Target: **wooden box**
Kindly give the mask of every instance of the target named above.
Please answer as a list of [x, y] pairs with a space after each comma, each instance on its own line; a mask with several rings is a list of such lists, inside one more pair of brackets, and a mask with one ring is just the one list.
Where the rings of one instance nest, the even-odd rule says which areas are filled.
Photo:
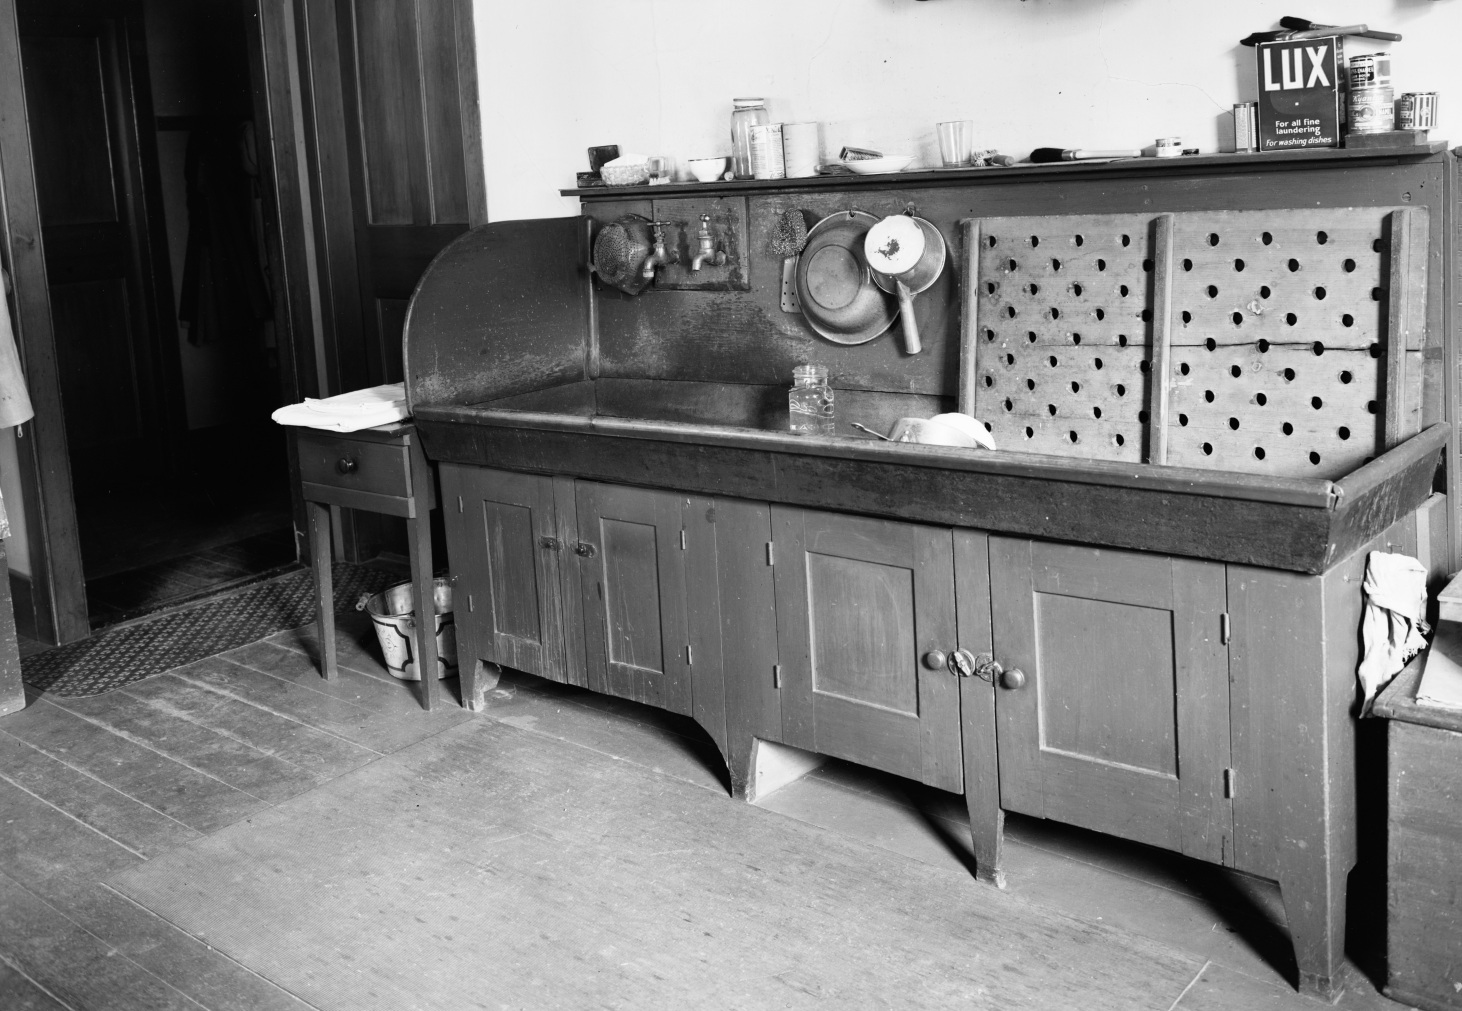
[[1379, 696], [1373, 714], [1387, 719], [1388, 792], [1387, 891], [1387, 997], [1432, 1011], [1462, 1010], [1462, 711], [1417, 705], [1415, 695], [1422, 665], [1416, 661]]

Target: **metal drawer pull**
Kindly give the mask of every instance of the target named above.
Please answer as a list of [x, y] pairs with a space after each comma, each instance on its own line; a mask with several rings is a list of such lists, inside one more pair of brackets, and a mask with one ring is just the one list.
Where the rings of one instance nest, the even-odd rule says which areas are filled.
[[593, 557], [596, 552], [595, 546], [590, 543], [581, 541], [577, 543], [574, 549], [575, 553], [582, 557]]
[[342, 475], [348, 475], [354, 473], [358, 468], [358, 463], [354, 458], [346, 456], [339, 459], [336, 464], [337, 471]]
[[542, 547], [549, 550], [561, 550], [562, 544], [557, 538], [550, 536], [542, 536], [539, 542]]

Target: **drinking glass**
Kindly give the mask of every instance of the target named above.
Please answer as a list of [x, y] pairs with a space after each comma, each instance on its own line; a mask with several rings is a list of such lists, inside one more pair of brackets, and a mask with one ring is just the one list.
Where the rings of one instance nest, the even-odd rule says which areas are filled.
[[941, 122], [937, 124], [938, 141], [943, 165], [948, 168], [969, 165], [973, 154], [974, 122], [969, 120]]

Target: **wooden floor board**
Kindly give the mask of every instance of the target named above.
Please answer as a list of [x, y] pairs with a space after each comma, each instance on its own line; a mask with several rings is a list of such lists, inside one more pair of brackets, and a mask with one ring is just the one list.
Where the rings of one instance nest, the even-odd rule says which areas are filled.
[[44, 699], [7, 719], [1, 730], [41, 750], [52, 757], [201, 832], [212, 831], [267, 806], [266, 802], [114, 733], [88, 731], [92, 724]]
[[66, 1007], [54, 999], [20, 972], [0, 961], [0, 1007], [10, 1011], [69, 1011]]
[[416, 684], [393, 678], [383, 679], [366, 675], [346, 667], [339, 667], [337, 679], [328, 680], [322, 677], [314, 661], [299, 652], [266, 642], [259, 642], [221, 654], [223, 659], [258, 670], [285, 681], [350, 702], [377, 713], [401, 715], [439, 731], [471, 718], [471, 714], [454, 705], [442, 705], [429, 712], [421, 708]]
[[74, 1011], [200, 1011], [200, 1006], [173, 987], [105, 944], [9, 877], [0, 872], [0, 951], [5, 961]]
[[307, 1011], [309, 1006], [275, 984], [141, 907], [105, 885], [95, 884], [84, 893], [72, 897], [65, 908], [66, 915], [104, 942], [151, 973], [166, 981], [209, 1011]]
[[10, 735], [0, 732], [0, 777], [137, 853], [152, 856], [199, 837], [201, 833], [83, 773]]
[[365, 747], [379, 754], [394, 752], [427, 736], [402, 717], [385, 716], [353, 703], [214, 656], [170, 672], [177, 677], [271, 711]]
[[4, 832], [0, 836], [0, 871], [44, 900], [63, 907], [78, 892], [122, 869], [144, 862], [140, 855], [111, 839], [82, 825], [52, 806], [4, 781], [0, 781], [0, 810], [3, 814]]
[[261, 752], [274, 756], [313, 773], [320, 779], [329, 779], [358, 767], [378, 757], [376, 752], [272, 711], [169, 674], [128, 685], [122, 691], [162, 710], [238, 740]]
[[316, 786], [321, 780], [308, 771], [237, 740], [148, 704], [121, 691], [91, 698], [52, 700], [57, 706], [254, 797], [276, 804]]

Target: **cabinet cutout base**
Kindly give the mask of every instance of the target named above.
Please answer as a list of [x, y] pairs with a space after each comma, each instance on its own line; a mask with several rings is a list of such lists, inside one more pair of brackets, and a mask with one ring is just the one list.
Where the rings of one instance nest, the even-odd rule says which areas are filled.
[[752, 774], [748, 779], [746, 797], [747, 803], [755, 803], [766, 798], [779, 789], [801, 778], [824, 763], [826, 756], [801, 749], [756, 738], [752, 742], [751, 765]]

